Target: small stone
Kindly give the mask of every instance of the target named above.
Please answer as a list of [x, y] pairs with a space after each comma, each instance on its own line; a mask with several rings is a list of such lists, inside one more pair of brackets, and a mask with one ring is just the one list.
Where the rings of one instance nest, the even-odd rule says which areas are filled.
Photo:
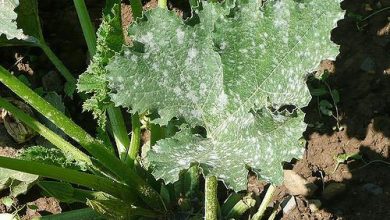
[[295, 195], [310, 196], [316, 191], [318, 187], [314, 184], [310, 182], [309, 182], [304, 178], [293, 171], [291, 170], [284, 170], [284, 185], [288, 190], [291, 195]]
[[362, 186], [363, 190], [364, 190], [372, 194], [377, 196], [383, 194], [383, 190], [380, 186], [370, 183], [368, 183]]
[[330, 200], [335, 197], [343, 193], [346, 189], [346, 185], [344, 183], [340, 183], [334, 182], [335, 183], [330, 183], [330, 184], [326, 186], [322, 194], [322, 197], [326, 200]]
[[290, 196], [283, 200], [283, 201], [281, 205], [284, 214], [287, 214], [294, 209], [297, 205], [295, 199], [295, 197], [294, 196]]
[[313, 213], [319, 210], [320, 209], [322, 204], [320, 200], [315, 199], [313, 200], [308, 200], [309, 206], [309, 208], [311, 211]]

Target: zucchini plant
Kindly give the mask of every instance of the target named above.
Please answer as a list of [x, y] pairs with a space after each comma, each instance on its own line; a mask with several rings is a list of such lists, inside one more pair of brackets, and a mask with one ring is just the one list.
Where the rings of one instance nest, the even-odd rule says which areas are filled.
[[[51, 142], [66, 155], [86, 165], [87, 172], [36, 162], [0, 157], [0, 167], [16, 170], [56, 179], [61, 181], [40, 181], [38, 185], [61, 200], [71, 202], [77, 201], [85, 202], [97, 212], [116, 218], [129, 218], [136, 216], [155, 218], [165, 218], [178, 210], [169, 205], [172, 200], [172, 182], [174, 187], [187, 176], [191, 179], [188, 189], [192, 190], [199, 186], [197, 178], [200, 171], [206, 177], [205, 188], [205, 219], [216, 219], [220, 217], [217, 198], [217, 180], [223, 181], [226, 186], [237, 192], [246, 189], [248, 169], [254, 171], [258, 177], [276, 185], [280, 184], [283, 179], [281, 163], [301, 156], [304, 149], [298, 141], [306, 127], [303, 120], [304, 114], [300, 109], [306, 106], [311, 97], [306, 85], [306, 75], [315, 69], [321, 59], [335, 58], [339, 48], [330, 41], [330, 32], [344, 13], [339, 6], [341, 0], [318, 1], [270, 0], [265, 2], [257, 0], [227, 0], [220, 3], [209, 1], [191, 1], [193, 16], [185, 21], [167, 7], [167, 1], [160, 0], [158, 8], [142, 13], [140, 1], [132, 1], [135, 18], [127, 33], [132, 39], [132, 46], [124, 45], [120, 13], [120, 0], [107, 0], [102, 23], [95, 36], [83, 1], [74, 0], [92, 60], [87, 71], [80, 76], [77, 86], [78, 91], [92, 95], [84, 102], [84, 108], [93, 112], [99, 123], [100, 131], [104, 134], [109, 130], [114, 138], [115, 144], [92, 137], [62, 113], [57, 110], [6, 70], [0, 66], [0, 81], [58, 127], [88, 153], [82, 151], [11, 104], [5, 98], [0, 98], [0, 105]], [[0, 15], [8, 20], [0, 27], [0, 32], [10, 39], [19, 39], [24, 30], [17, 29], [13, 9], [18, 5], [18, 0], [4, 0], [11, 11], [0, 10]], [[140, 148], [140, 115], [150, 115], [151, 146], [145, 157], [138, 159]], [[239, 216], [254, 205], [242, 206], [242, 200], [233, 194], [221, 208], [223, 217]], [[132, 130], [130, 139], [126, 129], [125, 120], [119, 107], [125, 108], [131, 113]], [[266, 207], [265, 201], [252, 219], [260, 219]], [[275, 188], [272, 184], [267, 194], [268, 202]], [[162, 179], [165, 184], [161, 186], [156, 180]]]

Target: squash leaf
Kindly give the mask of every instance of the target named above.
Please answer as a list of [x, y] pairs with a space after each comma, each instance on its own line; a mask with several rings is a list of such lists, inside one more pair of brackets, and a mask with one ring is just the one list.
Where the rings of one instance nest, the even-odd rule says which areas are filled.
[[0, 46], [17, 45], [21, 45], [30, 44], [38, 46], [43, 37], [38, 14], [38, 6], [36, 0], [2, 0], [0, 3], [0, 20], [2, 21], [0, 25], [0, 42]]
[[[182, 170], [189, 168], [192, 163], [198, 163], [205, 175], [215, 175], [227, 185], [237, 191], [246, 189], [248, 167], [256, 172], [260, 178], [278, 184], [282, 182], [283, 176], [281, 163], [301, 156], [304, 150], [299, 141], [306, 126], [303, 121], [304, 115], [300, 109], [307, 105], [311, 97], [306, 84], [306, 77], [310, 71], [314, 70], [322, 59], [333, 58], [338, 54], [338, 47], [330, 41], [330, 32], [343, 15], [339, 0], [320, 1], [308, 0], [297, 1], [291, 0], [269, 0], [264, 5], [258, 0], [237, 0], [234, 7], [204, 2], [197, 12], [198, 22], [182, 20], [172, 12], [161, 9], [156, 9], [146, 14], [146, 21], [135, 24], [128, 31], [133, 40], [139, 43], [137, 47], [125, 48], [123, 54], [117, 54], [107, 67], [112, 100], [117, 104], [128, 108], [135, 112], [143, 112], [149, 110], [156, 110], [160, 117], [153, 121], [165, 126], [173, 117], [184, 118], [188, 126], [183, 126], [181, 131], [172, 137], [160, 141], [149, 151], [147, 160], [154, 176], [163, 179], [168, 183], [177, 181]], [[191, 127], [203, 126], [207, 133], [206, 137], [191, 132]]]
[[110, 59], [114, 56], [115, 52], [119, 52], [121, 49], [123, 41], [123, 36], [121, 22], [120, 1], [114, 1], [112, 4], [116, 3], [110, 12], [111, 7], [107, 6], [103, 16], [103, 20], [97, 32], [97, 51], [93, 58], [91, 63], [86, 71], [80, 75], [78, 82], [78, 91], [81, 92], [91, 93], [94, 95], [83, 103], [84, 110], [91, 111], [101, 127], [104, 127], [106, 120], [106, 110], [110, 103], [108, 96], [107, 80], [106, 79], [107, 72], [105, 67]]

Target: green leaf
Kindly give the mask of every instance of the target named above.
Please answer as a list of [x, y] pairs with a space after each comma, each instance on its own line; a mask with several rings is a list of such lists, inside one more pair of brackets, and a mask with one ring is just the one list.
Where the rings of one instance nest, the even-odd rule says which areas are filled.
[[[24, 44], [22, 43], [18, 43], [14, 40], [18, 40], [34, 43], [39, 43], [39, 41], [43, 39], [38, 14], [37, 0], [23, 0], [19, 2], [19, 0], [2, 0], [0, 3], [0, 19], [2, 22], [0, 25], [0, 35], [4, 35], [9, 40], [13, 40], [18, 44]], [[7, 45], [7, 40], [6, 42], [3, 37], [0, 41], [1, 46]]]
[[2, 204], [4, 204], [7, 208], [8, 209], [12, 207], [13, 203], [13, 199], [10, 197], [3, 197], [1, 200]]
[[120, 1], [114, 1], [116, 2], [111, 11], [106, 8], [104, 13], [103, 20], [97, 32], [97, 51], [93, 58], [91, 63], [86, 71], [80, 75], [77, 86], [78, 91], [81, 92], [91, 93], [94, 95], [83, 104], [84, 110], [91, 111], [96, 119], [97, 118], [100, 126], [104, 127], [106, 120], [106, 110], [110, 104], [108, 97], [108, 92], [105, 67], [109, 61], [114, 56], [115, 52], [120, 52], [123, 42], [123, 36], [121, 22]]
[[24, 160], [41, 162], [46, 164], [53, 165], [65, 168], [69, 168], [79, 170], [83, 170], [83, 171], [87, 170], [87, 166], [83, 163], [77, 161], [69, 155], [64, 155], [64, 154], [60, 149], [54, 148], [48, 148], [40, 146], [32, 146], [34, 147], [30, 147], [23, 151], [19, 158]]
[[86, 220], [102, 220], [106, 219], [104, 218], [93, 210], [89, 208], [83, 208], [85, 209], [80, 209], [69, 211], [63, 212], [59, 214], [44, 216], [43, 216], [38, 219], [43, 220], [67, 220], [71, 219]]
[[324, 87], [320, 87], [322, 88], [312, 89], [310, 92], [312, 96], [322, 96], [330, 93], [329, 92], [325, 87]]
[[36, 182], [39, 176], [31, 174], [21, 172], [3, 168], [0, 168], [0, 191], [5, 189], [8, 188], [10, 189], [10, 196], [15, 197], [21, 194], [22, 194], [26, 193], [29, 188]]
[[340, 99], [340, 96], [338, 90], [334, 89], [331, 91], [332, 98], [333, 100], [336, 104], [339, 103]]
[[79, 189], [75, 188], [70, 184], [65, 182], [45, 181], [40, 181], [38, 184], [45, 192], [62, 202], [69, 203], [79, 202], [84, 203], [89, 199], [102, 199], [107, 198], [108, 195], [101, 192], [97, 192]]
[[120, 200], [114, 199], [108, 199], [104, 200], [88, 200], [86, 204], [98, 213], [111, 219], [130, 219], [136, 216], [141, 216], [153, 218], [155, 219], [156, 217], [160, 215], [154, 212], [154, 211], [141, 208], [131, 205]]
[[321, 113], [328, 116], [332, 116], [333, 114], [332, 110], [333, 106], [328, 100], [321, 100], [319, 104], [319, 106]]
[[[156, 178], [162, 178], [168, 183], [177, 181], [181, 170], [188, 169], [191, 163], [198, 163], [205, 175], [215, 175], [236, 191], [246, 189], [248, 166], [257, 173], [259, 177], [276, 184], [281, 183], [283, 178], [281, 163], [302, 156], [303, 149], [298, 141], [306, 127], [303, 121], [304, 115], [299, 109], [307, 105], [311, 97], [306, 85], [306, 75], [317, 67], [321, 59], [334, 58], [338, 52], [338, 47], [330, 41], [330, 32], [343, 13], [339, 6], [340, 0], [322, 1], [307, 0], [298, 2], [293, 0], [275, 1], [267, 1], [263, 7], [258, 0], [237, 1], [235, 7], [227, 13], [230, 6], [224, 7], [218, 4], [203, 3], [203, 9], [197, 10], [199, 21], [183, 21], [171, 11], [156, 9], [146, 13], [146, 22], [140, 22], [130, 27], [129, 33], [137, 43], [131, 48], [125, 48], [123, 54], [117, 54], [107, 67], [109, 84], [112, 91], [111, 97], [115, 104], [129, 108], [134, 112], [144, 112], [148, 110], [156, 110], [161, 117], [153, 121], [165, 126], [173, 117], [185, 119], [188, 125], [173, 137], [159, 141], [148, 154], [149, 166]], [[190, 127], [201, 126], [207, 130], [207, 137], [192, 133]], [[292, 105], [292, 112], [281, 111], [287, 107]]]

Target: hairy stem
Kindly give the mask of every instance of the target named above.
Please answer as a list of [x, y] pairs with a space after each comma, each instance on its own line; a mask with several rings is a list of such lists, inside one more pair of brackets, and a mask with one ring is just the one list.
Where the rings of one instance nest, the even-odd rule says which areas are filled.
[[0, 156], [0, 167], [19, 171], [55, 179], [64, 181], [76, 184], [90, 188], [108, 193], [116, 197], [129, 201], [134, 201], [135, 198], [133, 193], [124, 185], [118, 183], [105, 178], [85, 173], [70, 169], [57, 167], [52, 165], [49, 165], [33, 161], [27, 161], [5, 157]]
[[124, 163], [121, 161], [104, 146], [66, 116], [50, 104], [21, 82], [14, 76], [7, 71], [7, 70], [0, 66], [0, 82], [4, 83], [9, 88], [34, 108], [48, 119], [55, 125], [76, 141], [102, 164], [120, 179], [138, 192], [142, 200], [154, 209], [165, 211], [166, 208], [162, 201], [160, 196], [157, 191], [156, 191], [138, 175]]
[[140, 119], [138, 113], [134, 113], [131, 118], [132, 126], [132, 133], [130, 146], [128, 154], [128, 156], [131, 160], [132, 161], [136, 160], [140, 148], [141, 140], [141, 126]]
[[94, 27], [92, 23], [86, 6], [84, 0], [73, 0], [78, 16], [82, 29], [88, 48], [91, 58], [96, 52], [96, 41], [97, 41], [95, 32]]
[[111, 104], [108, 108], [107, 110], [111, 125], [119, 156], [121, 160], [125, 160], [127, 150], [130, 144], [130, 140], [128, 136], [122, 113], [120, 109]]
[[262, 201], [258, 210], [254, 216], [253, 215], [252, 220], [261, 220], [269, 203], [270, 203], [274, 192], [275, 192], [276, 188], [275, 186], [271, 184], [268, 188], [265, 196]]
[[74, 88], [76, 88], [76, 79], [65, 66], [62, 61], [58, 58], [50, 48], [45, 42], [40, 42], [39, 45], [40, 47], [51, 61], [58, 70], [70, 85]]
[[54, 145], [60, 149], [65, 155], [71, 155], [73, 159], [82, 162], [86, 163], [88, 166], [92, 166], [92, 163], [89, 157], [84, 153], [65, 140], [54, 132], [47, 128], [35, 119], [23, 111], [14, 106], [10, 102], [5, 99], [0, 97], [0, 107], [10, 112], [17, 118], [29, 127], [41, 135]]
[[208, 176], [210, 177], [206, 177], [205, 188], [205, 220], [217, 220], [218, 218], [218, 208], [217, 189], [217, 178], [214, 176]]

